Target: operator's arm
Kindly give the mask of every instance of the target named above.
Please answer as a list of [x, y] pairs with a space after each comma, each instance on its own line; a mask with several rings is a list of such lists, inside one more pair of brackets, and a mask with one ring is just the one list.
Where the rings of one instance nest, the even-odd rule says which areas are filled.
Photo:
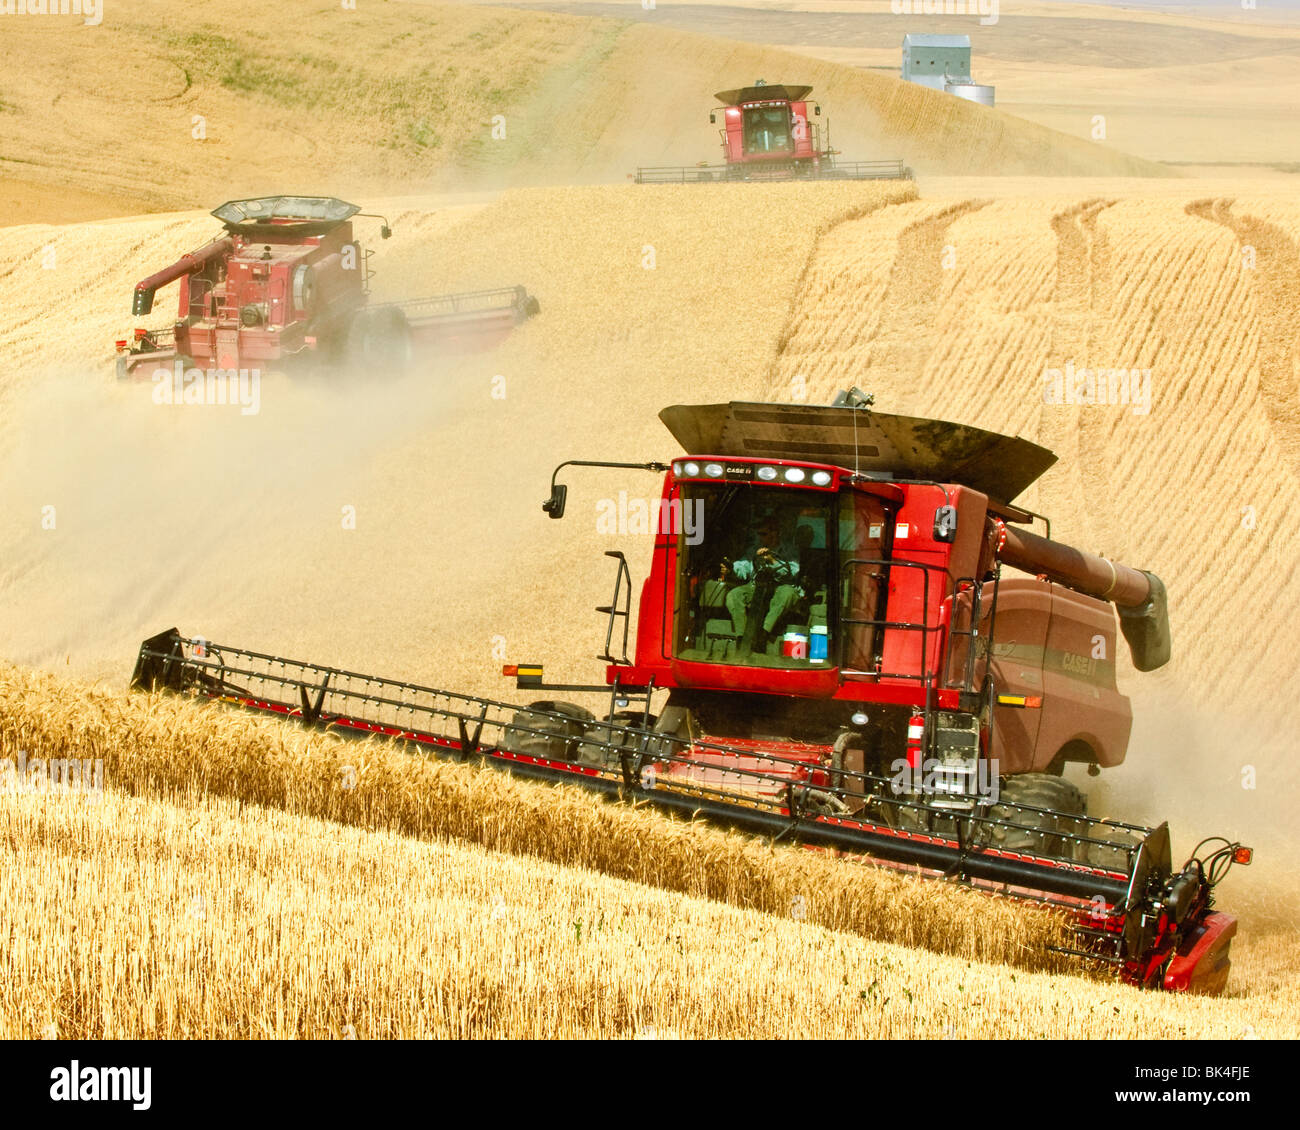
[[797, 577], [799, 570], [797, 561], [772, 557], [773, 570], [777, 578], [784, 581], [790, 581]]

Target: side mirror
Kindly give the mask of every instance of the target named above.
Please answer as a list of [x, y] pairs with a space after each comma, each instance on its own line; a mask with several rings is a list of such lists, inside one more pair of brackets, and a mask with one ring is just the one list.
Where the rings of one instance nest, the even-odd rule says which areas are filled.
[[814, 112], [815, 116], [821, 116], [821, 108], [819, 104], [814, 104]]
[[563, 518], [567, 494], [567, 485], [553, 484], [550, 497], [543, 504], [543, 509], [551, 519]]
[[391, 229], [387, 224], [381, 225], [380, 233], [381, 239], [386, 240], [390, 238], [392, 234]]
[[709, 117], [709, 122], [712, 124], [716, 124], [716, 115], [714, 112], [710, 112]]

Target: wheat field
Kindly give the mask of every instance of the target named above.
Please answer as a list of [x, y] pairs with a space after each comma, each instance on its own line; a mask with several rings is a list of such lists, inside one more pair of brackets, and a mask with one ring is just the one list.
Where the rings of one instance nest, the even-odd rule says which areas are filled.
[[146, 796], [220, 796], [254, 804], [279, 806], [293, 813], [423, 838], [448, 838], [777, 914], [800, 905], [807, 921], [972, 959], [1006, 960], [1029, 969], [1063, 969], [1063, 963], [1047, 949], [1064, 938], [1055, 915], [1025, 912], [1017, 903], [980, 897], [958, 886], [918, 883], [886, 870], [840, 866], [830, 855], [789, 848], [771, 849], [755, 839], [604, 801], [583, 789], [542, 787], [478, 769], [404, 754], [383, 742], [360, 743], [329, 734], [322, 735], [201, 703], [90, 690], [11, 667], [0, 681], [0, 741], [8, 758], [102, 760], [104, 781], [115, 790]]
[[[276, 34], [249, 0], [177, 19], [160, 0], [139, 0], [100, 29], [67, 37], [52, 24], [6, 23], [0, 52], [0, 530], [0, 755], [102, 757], [109, 786], [101, 799], [2, 794], [0, 1036], [1091, 1036], [1100, 1038], [1297, 1036], [1300, 990], [1293, 954], [1300, 923], [1292, 733], [1277, 685], [1300, 655], [1293, 633], [1300, 437], [1300, 211], [1288, 184], [1240, 177], [1190, 178], [1117, 150], [828, 60], [613, 20], [446, 4], [301, 4], [295, 35]], [[1136, 714], [1128, 762], [1085, 786], [1093, 814], [1171, 824], [1175, 856], [1215, 833], [1254, 844], [1259, 857], [1221, 885], [1218, 905], [1242, 918], [1228, 998], [1214, 1003], [1142, 994], [1062, 966], [1045, 950], [1059, 926], [1045, 913], [539, 786], [170, 700], [124, 693], [139, 640], [164, 629], [503, 699], [502, 661], [543, 661], [557, 683], [597, 679], [613, 548], [644, 577], [650, 540], [598, 529], [600, 503], [658, 493], [656, 476], [572, 470], [567, 520], [541, 514], [552, 468], [565, 459], [664, 460], [677, 453], [655, 416], [664, 405], [741, 399], [826, 400], [848, 384], [874, 393], [881, 410], [956, 420], [1037, 440], [1062, 457], [1023, 501], [1052, 516], [1056, 537], [1160, 574], [1170, 590], [1175, 660], [1159, 673], [1119, 672]], [[382, 300], [523, 283], [543, 311], [488, 354], [432, 358], [408, 376], [320, 383], [268, 372], [258, 414], [171, 411], [112, 379], [112, 341], [129, 333], [131, 287], [213, 233], [206, 210], [231, 197], [284, 191], [333, 192], [391, 219], [393, 241], [358, 220]], [[710, 92], [759, 76], [815, 84], [846, 157], [902, 157], [921, 172], [916, 184], [628, 186], [633, 167], [716, 158]], [[1044, 404], [1043, 372], [1067, 364], [1150, 369], [1151, 411]], [[152, 321], [167, 325], [175, 294], [165, 291]]]
[[[137, 203], [130, 211], [187, 208], [248, 195], [313, 190], [313, 184], [345, 197], [543, 184], [619, 183], [639, 165], [688, 164], [717, 159], [717, 135], [706, 119], [715, 90], [760, 76], [812, 84], [834, 124], [834, 143], [851, 159], [903, 159], [924, 173], [1163, 176], [1171, 170], [1103, 144], [983, 109], [876, 73], [779, 50], [626, 21], [452, 4], [360, 4], [348, 11], [335, 0], [295, 3], [292, 34], [266, 20], [264, 4], [233, 0], [218, 11], [179, 13], [167, 0], [136, 0], [129, 6], [111, 6], [103, 27], [81, 29], [56, 20], [9, 20], [0, 47], [0, 171], [21, 214], [40, 215], [31, 199], [47, 187], [88, 193], [87, 208], [98, 209], [104, 196]], [[63, 217], [78, 218], [74, 201], [63, 202]]]
[[[468, 766], [428, 763], [377, 745], [311, 735], [212, 706], [78, 690], [64, 682], [10, 668], [0, 674], [0, 752], [104, 758], [105, 793], [16, 792], [0, 808], [8, 880], [0, 894], [7, 930], [1, 953], [0, 1030], [6, 1037], [117, 1038], [697, 1038], [1240, 1037], [1294, 1036], [1297, 995], [1282, 938], [1256, 937], [1236, 957], [1250, 987], [1223, 1001], [1171, 998], [1059, 971], [1041, 947], [1055, 936], [1050, 916], [967, 892], [903, 878], [606, 804], [579, 792], [510, 781]], [[340, 789], [345, 758], [356, 787]]]
[[[575, 478], [568, 520], [550, 524], [539, 511], [550, 467], [566, 457], [661, 458], [671, 454], [653, 414], [665, 402], [788, 395], [798, 377], [813, 401], [850, 382], [870, 389], [893, 411], [937, 414], [1040, 438], [1063, 454], [1036, 497], [1064, 537], [1161, 573], [1175, 593], [1175, 664], [1157, 675], [1120, 674], [1135, 703], [1137, 730], [1127, 765], [1090, 786], [1094, 812], [1173, 822], [1175, 853], [1219, 832], [1256, 844], [1259, 862], [1223, 884], [1220, 905], [1243, 917], [1231, 991], [1243, 996], [1241, 1029], [1187, 1026], [1185, 1002], [1167, 1002], [1170, 1032], [1237, 1034], [1249, 1026], [1287, 1034], [1295, 981], [1286, 964], [1297, 918], [1287, 822], [1296, 800], [1285, 773], [1288, 735], [1252, 678], [1181, 642], [1271, 620], [1269, 575], [1295, 556], [1283, 515], [1295, 485], [1284, 460], [1286, 414], [1268, 399], [1266, 373], [1279, 373], [1290, 326], [1253, 293], [1263, 277], [1284, 294], [1292, 216], [1285, 201], [1128, 186], [1129, 195], [1000, 199], [981, 181], [978, 193], [925, 201], [911, 188], [751, 186], [711, 199], [704, 228], [691, 189], [518, 190], [489, 203], [393, 210], [399, 234], [380, 254], [378, 284], [393, 294], [520, 280], [540, 295], [544, 312], [491, 355], [439, 362], [437, 374], [368, 389], [363, 399], [293, 381], [268, 382], [260, 417], [159, 417], [107, 377], [73, 361], [97, 353], [133, 277], [131, 249], [146, 240], [153, 255], [204, 232], [205, 220], [177, 217], [13, 231], [5, 292], [18, 316], [5, 328], [11, 345], [34, 362], [7, 386], [10, 509], [3, 517], [5, 591], [29, 611], [0, 623], [5, 655], [120, 689], [140, 638], [169, 626], [275, 652], [503, 697], [497, 644], [509, 659], [545, 659], [553, 679], [590, 679], [607, 576], [588, 512], [611, 485]], [[185, 790], [279, 806], [296, 793], [265, 775], [272, 736], [234, 740], [225, 726], [196, 760], [205, 726], [158, 706], [153, 764], [172, 764], [171, 775], [122, 786], [145, 803], [173, 803]], [[783, 917], [804, 888], [758, 881], [737, 844], [721, 869], [696, 854], [682, 873], [626, 869], [636, 852], [608, 853], [609, 812], [584, 797], [548, 861]], [[1153, 367], [1153, 410], [1145, 422], [1096, 409], [1055, 418], [1037, 396], [1040, 368], [1095, 344]], [[843, 898], [795, 926], [933, 945], [954, 909], [930, 887], [880, 888], [886, 908], [835, 886]], [[432, 823], [409, 783], [412, 817], [382, 830], [535, 854], [562, 817], [551, 796], [455, 828]], [[118, 239], [80, 319], [41, 366], [42, 327], [61, 282], [22, 269], [52, 234], [64, 264]], [[1209, 547], [1214, 505], [1233, 508], [1230, 482], [1255, 484], [1257, 554], [1216, 555]], [[356, 803], [319, 778], [300, 819], [357, 820]], [[59, 723], [65, 748], [86, 750], [109, 740], [84, 702]], [[943, 946], [926, 960], [1024, 959], [957, 931], [965, 959]], [[1258, 234], [1255, 275], [1226, 272], [1241, 247], [1233, 223]], [[782, 239], [757, 264], [743, 236], [757, 217]], [[1228, 480], [1208, 468], [1240, 436], [1243, 472]], [[352, 501], [362, 518], [354, 542], [336, 534], [338, 504]], [[1203, 344], [1170, 374], [1180, 326]], [[1098, 988], [1076, 979], [1060, 981], [1062, 999], [1091, 1001]], [[87, 478], [75, 470], [88, 457], [114, 469], [111, 478]], [[346, 413], [355, 449], [341, 455], [332, 437]], [[635, 573], [643, 576], [648, 547], [623, 539]], [[1211, 672], [1220, 691], [1212, 707], [1192, 689]], [[1247, 752], [1263, 787], [1244, 791], [1239, 778]], [[58, 503], [59, 529], [39, 528], [43, 503]], [[666, 825], [675, 852], [699, 831]], [[1188, 442], [1182, 412], [1211, 422]], [[491, 374], [506, 374], [508, 398], [491, 399]], [[240, 454], [208, 463], [185, 454], [206, 449]], [[502, 787], [496, 776], [474, 787], [482, 800]], [[34, 747], [30, 733], [10, 730], [12, 748]], [[1223, 586], [1206, 569], [1239, 571]]]

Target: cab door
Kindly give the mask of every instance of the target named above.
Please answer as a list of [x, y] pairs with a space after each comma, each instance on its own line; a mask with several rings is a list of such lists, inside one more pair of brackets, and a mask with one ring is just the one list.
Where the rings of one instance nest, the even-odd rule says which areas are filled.
[[880, 657], [881, 629], [877, 621], [881, 620], [888, 577], [887, 558], [888, 517], [883, 499], [864, 492], [850, 489], [842, 493], [839, 518], [839, 594], [843, 668], [852, 671], [875, 671]]

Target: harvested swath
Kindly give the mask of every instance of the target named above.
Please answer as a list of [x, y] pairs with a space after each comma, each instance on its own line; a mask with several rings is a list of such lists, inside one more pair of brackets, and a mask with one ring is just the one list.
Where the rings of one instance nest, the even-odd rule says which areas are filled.
[[355, 742], [236, 713], [220, 706], [162, 697], [105, 693], [8, 666], [0, 677], [0, 748], [9, 757], [24, 749], [30, 758], [103, 758], [105, 781], [114, 789], [164, 798], [192, 792], [284, 808], [289, 812], [426, 838], [449, 838], [776, 914], [798, 914], [818, 925], [971, 959], [1005, 961], [1032, 969], [1065, 969], [1062, 959], [1046, 948], [1064, 937], [1061, 921], [1051, 913], [935, 882], [925, 882], [720, 830], [608, 803], [578, 788], [540, 786], [476, 768], [405, 755], [384, 742]]

